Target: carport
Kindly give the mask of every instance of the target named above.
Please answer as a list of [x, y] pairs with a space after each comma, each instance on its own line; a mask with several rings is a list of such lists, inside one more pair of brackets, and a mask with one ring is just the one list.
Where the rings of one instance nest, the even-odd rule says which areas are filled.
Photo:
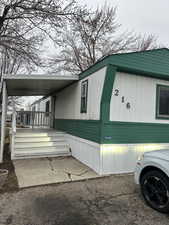
[[[28, 129], [28, 131], [24, 128], [16, 129], [16, 112], [15, 105], [13, 102], [13, 112], [11, 134], [11, 157], [13, 161], [18, 182], [20, 188], [41, 185], [54, 183], [67, 182], [92, 178], [98, 177], [98, 175], [91, 169], [74, 158], [70, 156], [64, 156], [56, 157], [51, 154], [49, 158], [42, 151], [40, 157], [36, 156], [35, 158], [23, 157], [19, 159], [14, 157], [16, 142], [17, 134], [21, 140], [23, 134], [30, 135], [30, 134], [34, 135], [39, 131], [41, 136], [46, 134], [48, 132], [56, 133], [56, 134], [61, 132], [49, 128], [41, 130], [37, 129]], [[39, 75], [4, 75], [2, 83], [2, 115], [1, 138], [0, 161], [1, 163], [3, 160], [3, 155], [5, 135], [6, 122], [6, 116], [8, 101], [8, 96], [38, 96], [42, 95], [47, 97], [48, 96], [52, 96], [51, 108], [52, 108], [53, 113], [55, 108], [55, 93], [78, 80], [78, 76], [69, 76]], [[29, 137], [24, 136], [24, 140]], [[50, 147], [46, 147], [48, 152]], [[28, 149], [26, 154], [30, 154], [29, 153]], [[28, 140], [27, 143], [32, 144]], [[49, 118], [52, 120], [52, 117]]]
[[[1, 80], [1, 88], [2, 110], [1, 132], [0, 162], [4, 161], [3, 160], [4, 141], [5, 137], [6, 117], [8, 101], [8, 96], [41, 96], [39, 95], [46, 96], [53, 96], [52, 100], [53, 98], [52, 105], [54, 111], [54, 93], [64, 88], [72, 83], [77, 81], [78, 80], [78, 76], [65, 76], [47, 75], [49, 74], [43, 75], [19, 75], [21, 74], [15, 75], [10, 74], [8, 75], [3, 75], [2, 79]], [[16, 112], [15, 105], [13, 102], [13, 108], [12, 129], [12, 138], [11, 138], [13, 141], [16, 131]], [[12, 144], [12, 150], [14, 144], [12, 140], [11, 146]]]

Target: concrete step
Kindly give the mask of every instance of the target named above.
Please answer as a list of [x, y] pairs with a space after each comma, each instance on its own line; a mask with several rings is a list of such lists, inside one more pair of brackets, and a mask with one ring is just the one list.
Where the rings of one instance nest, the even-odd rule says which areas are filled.
[[15, 139], [15, 143], [30, 143], [45, 142], [49, 142], [53, 141], [56, 142], [54, 141], [62, 142], [60, 141], [64, 142], [65, 141], [64, 136], [51, 137], [47, 137], [47, 136], [45, 137], [16, 137]]
[[65, 142], [61, 142], [55, 141], [57, 142], [45, 142], [29, 143], [16, 143], [14, 146], [15, 149], [21, 149], [38, 148], [40, 149], [42, 147], [55, 147], [59, 149], [59, 148], [68, 147], [68, 144]]
[[15, 149], [14, 153], [18, 153], [16, 152], [21, 153], [21, 152], [23, 153], [27, 153], [38, 152], [36, 153], [40, 152], [38, 153], [49, 152], [56, 152], [56, 153], [61, 151], [62, 152], [69, 152], [69, 147], [67, 146], [60, 146], [59, 148], [55, 146], [51, 146], [49, 147], [43, 146], [45, 147], [39, 147], [23, 148], [15, 148]]
[[71, 153], [70, 152], [60, 151], [56, 151], [58, 152], [54, 151], [40, 152], [34, 152], [36, 151], [31, 152], [27, 152], [27, 151], [22, 152], [18, 151], [20, 152], [14, 152], [16, 153], [12, 156], [12, 160], [19, 159], [34, 158], [52, 157], [67, 156], [71, 156]]
[[39, 158], [44, 157], [52, 157], [63, 156], [67, 156], [72, 155], [70, 151], [69, 146], [66, 142], [64, 137], [65, 133], [63, 132], [51, 130], [28, 130], [24, 129], [26, 130], [20, 130], [16, 133], [15, 138], [14, 151], [12, 155], [12, 159], [30, 158], [34, 158], [39, 157]]
[[26, 148], [20, 149], [15, 149], [14, 156], [14, 158], [19, 157], [24, 157], [37, 156], [56, 155], [54, 156], [60, 155], [58, 156], [63, 155], [71, 155], [70, 151], [68, 147], [59, 148], [59, 149], [55, 147], [43, 147], [39, 148], [32, 148], [24, 149]]
[[29, 133], [16, 133], [15, 137], [17, 138], [26, 137], [24, 138], [31, 137], [61, 137], [61, 136], [63, 137], [65, 133], [61, 132], [42, 132], [36, 133], [33, 132]]

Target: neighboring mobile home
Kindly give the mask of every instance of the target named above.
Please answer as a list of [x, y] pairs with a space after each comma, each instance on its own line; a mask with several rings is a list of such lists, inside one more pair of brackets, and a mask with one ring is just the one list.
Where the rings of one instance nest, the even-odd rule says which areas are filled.
[[51, 112], [51, 97], [43, 97], [33, 102], [30, 107], [31, 109], [31, 111], [35, 111], [44, 112], [48, 113]]
[[[57, 130], [65, 132], [65, 137], [71, 149], [72, 155], [93, 169], [100, 174], [109, 174], [114, 173], [133, 172], [137, 157], [144, 151], [169, 148], [169, 51], [167, 48], [140, 52], [111, 55], [99, 61], [88, 69], [80, 74], [78, 79], [73, 80], [67, 84], [62, 82], [62, 86], [54, 87], [45, 95], [51, 97], [51, 112], [54, 116], [53, 127]], [[8, 86], [8, 78], [6, 78], [7, 90], [11, 90]], [[16, 95], [14, 91], [10, 94]]]

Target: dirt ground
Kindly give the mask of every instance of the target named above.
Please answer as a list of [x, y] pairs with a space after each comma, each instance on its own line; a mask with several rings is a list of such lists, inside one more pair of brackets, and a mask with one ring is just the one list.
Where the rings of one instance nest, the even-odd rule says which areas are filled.
[[0, 189], [0, 193], [8, 192], [12, 192], [17, 191], [19, 190], [18, 185], [17, 179], [15, 173], [13, 164], [10, 158], [9, 145], [10, 144], [6, 144], [4, 150], [4, 156], [3, 163], [0, 164], [0, 169], [7, 169], [8, 171], [8, 176], [7, 181], [6, 181], [4, 186], [1, 188]]
[[133, 182], [133, 176], [130, 175], [118, 176], [117, 175], [108, 177], [76, 182], [53, 185], [36, 187], [8, 193], [0, 193], [0, 225], [80, 225], [169, 225], [169, 216], [167, 215], [161, 214], [149, 208], [145, 203], [141, 197], [138, 189]]

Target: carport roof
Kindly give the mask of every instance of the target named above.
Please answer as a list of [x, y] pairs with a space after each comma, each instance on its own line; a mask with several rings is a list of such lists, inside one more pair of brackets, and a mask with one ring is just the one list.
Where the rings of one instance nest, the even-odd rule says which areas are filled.
[[58, 91], [76, 81], [79, 79], [78, 76], [66, 76], [46, 75], [4, 75], [4, 79], [6, 82], [8, 96], [36, 96], [41, 95], [46, 96]]

